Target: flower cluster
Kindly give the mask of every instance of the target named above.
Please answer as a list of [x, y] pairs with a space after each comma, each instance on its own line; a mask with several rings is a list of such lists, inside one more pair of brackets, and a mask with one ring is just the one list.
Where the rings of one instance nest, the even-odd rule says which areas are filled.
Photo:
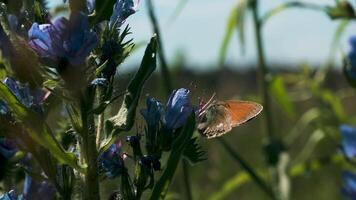
[[153, 129], [159, 126], [160, 121], [165, 131], [170, 133], [177, 129], [182, 127], [185, 123], [187, 119], [194, 111], [194, 107], [190, 104], [190, 100], [189, 96], [190, 90], [183, 88], [173, 91], [169, 98], [165, 108], [163, 107], [161, 103], [153, 98], [149, 97], [146, 102], [148, 108], [141, 110], [141, 113], [145, 119], [147, 124], [148, 128]]
[[[0, 196], [0, 200], [17, 200], [54, 199], [58, 194], [64, 199], [72, 195], [75, 169], [84, 173], [78, 157], [83, 156], [78, 149], [76, 142], [81, 143], [84, 136], [78, 134], [83, 128], [73, 124], [68, 129], [76, 134], [70, 147], [64, 148], [65, 136], [53, 132], [46, 121], [47, 104], [53, 103], [54, 107], [62, 109], [61, 114], [65, 112], [61, 104], [66, 97], [68, 108], [78, 108], [78, 96], [82, 95], [83, 105], [88, 106], [87, 101], [93, 91], [100, 87], [110, 88], [111, 90], [102, 92], [108, 97], [103, 104], [107, 105], [112, 96], [113, 83], [107, 80], [112, 80], [117, 67], [128, 54], [131, 49], [123, 37], [129, 33], [128, 27], [121, 35], [121, 27], [129, 16], [135, 13], [137, 9], [137, 3], [132, 0], [117, 0], [111, 4], [112, 16], [95, 20], [89, 19], [99, 13], [97, 9], [95, 0], [87, 0], [88, 10], [71, 9], [68, 17], [50, 16], [43, 2], [37, 1], [31, 6], [23, 4], [16, 13], [7, 14], [6, 9], [7, 3], [2, 5], [2, 14], [5, 20], [0, 26], [0, 48], [3, 58], [9, 60], [12, 68], [14, 62], [17, 68], [25, 69], [24, 61], [31, 58], [30, 64], [34, 64], [41, 78], [48, 80], [54, 84], [49, 87], [35, 77], [33, 83], [19, 78], [16, 72], [11, 74], [17, 79], [8, 77], [3, 82], [4, 94], [10, 96], [0, 100], [0, 119], [9, 123], [1, 123], [1, 130], [11, 130], [11, 139], [0, 137], [0, 175], [2, 175], [4, 164], [16, 154], [15, 159], [22, 166], [24, 158], [31, 157], [31, 165], [25, 164], [26, 169], [22, 195], [17, 195], [13, 189]], [[121, 142], [115, 143], [93, 160], [98, 164], [100, 170], [109, 178], [121, 176], [126, 169], [124, 165], [125, 155], [122, 151]], [[102, 63], [109, 62], [110, 58], [114, 67], [101, 73], [96, 73]], [[31, 109], [29, 116], [23, 116], [19, 121], [18, 104], [23, 108]], [[64, 87], [60, 84], [62, 79], [66, 86], [79, 86], [80, 90], [75, 90], [81, 95], [72, 95], [70, 87]], [[144, 157], [144, 163], [157, 168], [157, 160]], [[39, 122], [28, 128], [27, 124], [33, 123], [32, 114]], [[56, 101], [44, 104], [50, 94]], [[92, 114], [90, 108], [82, 112]], [[42, 91], [45, 86], [50, 92]], [[17, 101], [8, 102], [15, 97]], [[22, 55], [31, 55], [27, 59]], [[104, 31], [108, 30], [109, 34], [105, 35]], [[38, 177], [32, 176], [32, 172], [37, 175]], [[64, 160], [66, 165], [61, 165]], [[69, 194], [61, 194], [66, 191]], [[46, 141], [51, 144], [47, 146]], [[22, 122], [28, 120], [26, 124]], [[77, 161], [71, 163], [70, 160]], [[16, 187], [9, 186], [12, 189]]]
[[29, 41], [30, 46], [42, 57], [51, 59], [57, 63], [58, 70], [64, 70], [69, 65], [75, 66], [82, 65], [89, 54], [96, 46], [98, 41], [96, 34], [89, 30], [88, 17], [84, 13], [76, 12], [71, 14], [69, 20], [63, 17], [56, 20], [51, 24], [40, 24], [34, 23], [28, 33]]

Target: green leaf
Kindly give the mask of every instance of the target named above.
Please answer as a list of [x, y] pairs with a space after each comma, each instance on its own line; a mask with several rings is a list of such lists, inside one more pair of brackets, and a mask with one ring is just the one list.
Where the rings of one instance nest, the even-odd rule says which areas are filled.
[[295, 117], [296, 115], [296, 111], [293, 103], [287, 93], [287, 91], [283, 80], [281, 76], [274, 76], [272, 80], [269, 85], [269, 89], [272, 95], [271, 96], [276, 100], [278, 104], [286, 113], [289, 117]]
[[27, 108], [23, 105], [21, 103], [12, 93], [4, 83], [0, 83], [0, 98], [5, 101], [9, 108], [13, 111], [17, 118], [19, 120], [23, 122], [31, 138], [39, 144], [50, 151], [53, 156], [61, 163], [65, 163], [78, 170], [83, 172], [83, 169], [77, 165], [77, 161], [74, 154], [65, 152], [63, 148], [60, 145], [51, 132], [49, 128], [42, 118], [36, 113]]
[[227, 22], [225, 35], [224, 35], [222, 44], [221, 45], [219, 55], [219, 64], [221, 65], [224, 63], [229, 45], [230, 42], [233, 35], [234, 28], [236, 27], [238, 31], [239, 35], [239, 39], [241, 44], [241, 49], [243, 53], [244, 51], [245, 42], [244, 35], [244, 21], [246, 12], [248, 8], [248, 6], [249, 0], [241, 0], [232, 10], [229, 17]]
[[305, 2], [294, 1], [290, 1], [290, 2], [283, 3], [280, 5], [268, 11], [261, 19], [261, 24], [265, 24], [269, 19], [282, 12], [288, 9], [293, 8], [298, 8], [307, 9], [324, 12], [327, 12], [327, 8], [323, 6], [316, 4]]
[[133, 125], [137, 107], [141, 92], [145, 82], [149, 78], [156, 68], [156, 61], [157, 41], [157, 37], [153, 36], [150, 42], [147, 47], [140, 67], [136, 74], [129, 84], [121, 107], [117, 115], [108, 120], [111, 122], [115, 131], [129, 131]]
[[188, 160], [189, 161], [191, 165], [197, 164], [199, 162], [203, 161], [207, 159], [206, 156], [206, 152], [202, 150], [202, 147], [198, 144], [197, 143], [197, 137], [193, 138], [192, 138], [187, 145], [183, 153], [184, 158]]
[[91, 24], [95, 24], [104, 20], [109, 20], [112, 14], [114, 5], [116, 2], [116, 0], [99, 0], [101, 1], [96, 1], [94, 14], [89, 17], [89, 19], [91, 22]]
[[151, 200], [165, 199], [165, 195], [166, 196], [176, 170], [178, 166], [180, 160], [186, 147], [191, 139], [195, 130], [195, 117], [193, 113], [188, 119], [187, 122], [180, 133], [179, 134], [178, 138], [174, 141], [170, 155], [167, 162], [167, 165], [162, 175], [158, 181], [155, 185], [152, 193], [150, 199]]

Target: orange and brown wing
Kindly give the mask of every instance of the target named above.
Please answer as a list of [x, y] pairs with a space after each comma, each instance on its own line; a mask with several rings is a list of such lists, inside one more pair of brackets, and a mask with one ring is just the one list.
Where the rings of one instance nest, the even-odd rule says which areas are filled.
[[224, 101], [226, 107], [230, 112], [232, 124], [233, 127], [237, 126], [246, 122], [254, 118], [263, 110], [263, 106], [257, 103], [253, 102], [246, 101], [228, 100], [229, 101]]

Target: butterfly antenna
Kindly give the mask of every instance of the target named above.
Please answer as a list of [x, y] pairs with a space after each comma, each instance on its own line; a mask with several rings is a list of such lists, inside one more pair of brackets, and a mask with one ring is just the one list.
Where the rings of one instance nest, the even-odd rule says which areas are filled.
[[215, 98], [216, 94], [215, 92], [214, 92], [210, 99], [199, 109], [199, 116], [198, 114], [199, 118], [204, 112], [205, 114], [205, 109], [212, 103], [214, 98]]

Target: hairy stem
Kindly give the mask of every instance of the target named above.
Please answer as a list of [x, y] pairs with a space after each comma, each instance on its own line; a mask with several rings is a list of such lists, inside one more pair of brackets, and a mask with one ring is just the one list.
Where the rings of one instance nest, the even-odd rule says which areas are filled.
[[85, 191], [84, 189], [85, 194], [83, 195], [85, 200], [100, 200], [99, 186], [99, 182], [97, 168], [97, 158], [98, 154], [96, 146], [96, 140], [95, 123], [93, 114], [88, 114], [92, 107], [92, 103], [88, 102], [88, 99], [82, 98], [81, 102], [81, 106], [82, 130], [83, 141], [82, 144], [82, 150], [85, 162], [87, 165], [85, 176]]
[[[252, 9], [253, 19], [253, 23], [255, 31], [256, 46], [258, 59], [258, 77], [259, 87], [262, 98], [263, 105], [265, 111], [263, 112], [265, 116], [264, 119], [267, 132], [267, 145], [269, 146], [274, 145], [274, 142], [277, 141], [274, 134], [273, 122], [270, 98], [268, 94], [269, 82], [268, 78], [269, 74], [265, 58], [263, 42], [262, 33], [262, 19], [260, 19], [258, 15], [259, 11], [259, 0], [252, 0], [250, 6], [251, 11]], [[269, 163], [269, 170], [272, 181], [271, 182], [275, 197], [280, 198], [282, 197], [281, 192], [279, 186], [279, 172], [277, 168], [278, 163], [276, 164]], [[279, 156], [279, 152], [272, 152], [278, 155], [269, 155], [273, 153], [268, 152], [267, 157], [269, 161], [269, 158], [275, 156]]]
[[192, 194], [190, 181], [189, 178], [190, 180], [189, 171], [189, 163], [185, 160], [183, 159], [182, 163], [183, 173], [184, 183], [186, 195], [186, 199], [188, 200], [192, 200], [193, 198]]

